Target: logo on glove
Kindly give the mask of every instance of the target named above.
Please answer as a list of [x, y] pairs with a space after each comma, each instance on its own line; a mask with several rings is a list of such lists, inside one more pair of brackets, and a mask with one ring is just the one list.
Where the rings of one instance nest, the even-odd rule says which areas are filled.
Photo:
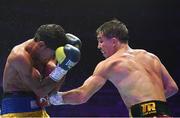
[[75, 66], [76, 63], [75, 63], [70, 60], [69, 59], [65, 65], [69, 68], [67, 69], [71, 69], [74, 65]]

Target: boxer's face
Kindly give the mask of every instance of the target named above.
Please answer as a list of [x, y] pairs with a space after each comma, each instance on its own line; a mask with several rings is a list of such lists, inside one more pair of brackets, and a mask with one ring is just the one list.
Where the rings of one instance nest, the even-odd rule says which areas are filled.
[[99, 33], [97, 36], [98, 44], [98, 50], [99, 48], [101, 52], [105, 58], [109, 57], [110, 56], [114, 53], [114, 43], [113, 38], [108, 38], [103, 35], [103, 33]]
[[40, 41], [36, 43], [33, 49], [34, 53], [34, 57], [35, 55], [37, 59], [38, 57], [38, 60], [42, 61], [43, 63], [47, 63], [50, 59], [54, 58], [54, 50], [51, 49], [47, 47], [45, 43], [42, 41]]

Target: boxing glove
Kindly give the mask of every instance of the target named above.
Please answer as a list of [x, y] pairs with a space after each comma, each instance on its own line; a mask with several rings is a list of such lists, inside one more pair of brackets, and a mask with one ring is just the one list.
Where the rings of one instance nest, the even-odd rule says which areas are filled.
[[81, 40], [79, 38], [72, 34], [68, 33], [66, 33], [67, 43], [72, 45], [80, 49], [82, 45]]
[[75, 66], [79, 61], [80, 59], [80, 50], [77, 48], [69, 44], [67, 44], [63, 47], [60, 47], [56, 49], [55, 54], [56, 59], [58, 63], [54, 70], [49, 74], [49, 77], [53, 80], [57, 82], [62, 79], [64, 75], [68, 72], [68, 70]]
[[49, 103], [52, 105], [64, 105], [65, 104], [62, 97], [62, 92], [55, 92], [49, 96]]

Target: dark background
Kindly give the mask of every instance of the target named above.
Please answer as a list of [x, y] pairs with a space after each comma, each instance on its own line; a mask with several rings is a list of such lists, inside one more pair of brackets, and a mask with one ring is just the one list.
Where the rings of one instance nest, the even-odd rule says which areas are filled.
[[[93, 71], [97, 63], [103, 59], [102, 55], [97, 49], [97, 44], [95, 32], [96, 28], [103, 23], [113, 18], [117, 18], [126, 24], [130, 33], [130, 41], [129, 45], [133, 48], [143, 48], [157, 55], [161, 60], [179, 86], [180, 80], [179, 81], [180, 75], [180, 40], [179, 42], [180, 36], [180, 4], [179, 0], [105, 0], [98, 0], [94, 1], [78, 0], [1, 0], [0, 5], [0, 75], [2, 79], [2, 75], [5, 61], [9, 52], [13, 46], [33, 37], [36, 30], [40, 25], [52, 23], [59, 24], [68, 32], [73, 33], [81, 39], [83, 44], [81, 51], [82, 55], [80, 63], [70, 71], [64, 84], [61, 91], [69, 90], [80, 86]], [[116, 116], [128, 116], [127, 111], [116, 88], [108, 81], [103, 88], [99, 91], [85, 104], [73, 106], [69, 105], [53, 106], [46, 108], [51, 116]], [[168, 103], [172, 111], [174, 116], [180, 116], [180, 95], [179, 93], [168, 99]]]

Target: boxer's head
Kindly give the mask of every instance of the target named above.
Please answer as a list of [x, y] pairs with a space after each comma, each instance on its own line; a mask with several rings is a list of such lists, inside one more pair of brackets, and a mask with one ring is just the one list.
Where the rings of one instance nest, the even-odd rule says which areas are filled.
[[97, 28], [96, 32], [97, 34], [98, 45], [98, 49], [100, 49], [104, 57], [106, 58], [112, 55], [118, 50], [120, 49], [118, 48], [122, 46], [121, 44], [125, 45], [128, 44], [128, 30], [125, 25], [125, 24], [120, 21], [116, 19], [114, 19], [109, 21], [108, 21], [103, 24]]
[[47, 46], [48, 47], [55, 50], [56, 48], [60, 46], [64, 46], [67, 42], [67, 41], [64, 29], [59, 25], [55, 24], [44, 24], [46, 25], [41, 25], [37, 30], [35, 34], [34, 39], [36, 41], [44, 41]]
[[128, 30], [125, 24], [122, 22], [116, 19], [114, 19], [109, 21], [108, 21], [103, 24], [99, 27], [98, 27], [96, 31], [97, 35], [100, 33], [101, 33], [108, 39], [110, 39], [114, 37], [118, 39], [120, 41], [124, 43], [128, 43], [128, 36], [129, 38], [128, 34]]

